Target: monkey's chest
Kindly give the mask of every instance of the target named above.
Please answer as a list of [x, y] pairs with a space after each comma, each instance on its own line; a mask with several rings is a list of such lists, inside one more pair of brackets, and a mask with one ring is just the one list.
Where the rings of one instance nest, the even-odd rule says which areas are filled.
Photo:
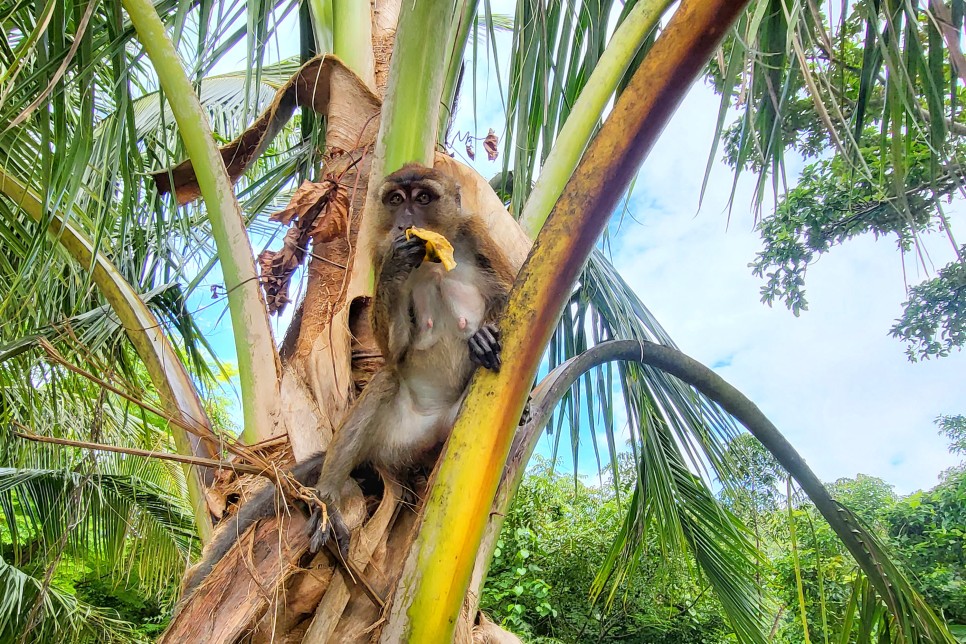
[[412, 288], [413, 338], [413, 350], [426, 350], [441, 342], [453, 339], [465, 340], [472, 336], [481, 326], [485, 312], [485, 301], [475, 281], [473, 273], [461, 264], [451, 271], [445, 271], [441, 264], [424, 263], [415, 272]]

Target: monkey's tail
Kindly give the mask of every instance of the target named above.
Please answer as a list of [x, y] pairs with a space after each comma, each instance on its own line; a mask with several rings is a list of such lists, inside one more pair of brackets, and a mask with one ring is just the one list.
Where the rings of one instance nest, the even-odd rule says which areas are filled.
[[[213, 540], [206, 546], [201, 561], [186, 572], [179, 604], [183, 605], [186, 601], [208, 576], [214, 567], [253, 524], [262, 519], [274, 516], [284, 500], [275, 485], [270, 485], [261, 490], [238, 510], [235, 516], [216, 532]], [[291, 474], [303, 485], [315, 485], [318, 481], [325, 454], [320, 452], [315, 454], [292, 469]]]

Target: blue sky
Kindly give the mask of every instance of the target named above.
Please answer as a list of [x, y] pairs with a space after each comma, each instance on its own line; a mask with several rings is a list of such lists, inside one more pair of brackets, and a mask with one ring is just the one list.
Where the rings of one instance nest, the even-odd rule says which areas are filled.
[[[710, 366], [756, 402], [803, 455], [824, 481], [860, 473], [883, 477], [902, 493], [935, 484], [938, 472], [955, 463], [932, 421], [939, 414], [966, 413], [962, 395], [966, 358], [961, 352], [940, 360], [909, 363], [901, 343], [887, 334], [905, 299], [902, 259], [892, 239], [859, 238], [835, 250], [809, 268], [806, 285], [810, 308], [797, 319], [781, 305], [771, 309], [760, 302], [760, 282], [747, 267], [760, 247], [750, 208], [751, 176], [741, 181], [730, 224], [725, 210], [732, 180], [730, 170], [719, 163], [714, 167], [702, 210], [697, 213], [697, 198], [711, 141], [716, 98], [706, 86], [696, 84], [643, 167], [632, 200], [637, 222], [626, 224], [614, 259], [619, 269], [683, 350]], [[925, 236], [924, 245], [937, 269], [952, 259], [952, 251], [943, 235]], [[907, 259], [905, 269], [912, 284], [932, 276]]]
[[[797, 319], [781, 305], [771, 309], [760, 302], [760, 283], [748, 267], [760, 246], [751, 209], [752, 176], [741, 179], [730, 221], [726, 209], [732, 181], [730, 169], [716, 160], [701, 211], [696, 206], [711, 143], [718, 100], [700, 80], [692, 89], [643, 166], [629, 203], [634, 219], [626, 218], [614, 237], [614, 263], [682, 350], [713, 368], [757, 403], [826, 482], [860, 473], [882, 477], [903, 494], [936, 484], [938, 473], [955, 463], [933, 422], [937, 415], [966, 413], [962, 382], [966, 371], [966, 355], [960, 352], [944, 359], [910, 364], [902, 344], [887, 334], [905, 299], [902, 259], [892, 239], [860, 238], [836, 249], [809, 269], [806, 285], [810, 308]], [[502, 106], [486, 65], [481, 65], [475, 123], [469, 82], [455, 120], [455, 130], [483, 137], [491, 126], [500, 135], [504, 130]], [[910, 285], [927, 278], [952, 258], [945, 236], [925, 236], [924, 244], [934, 265], [928, 273], [908, 259], [905, 268]], [[214, 331], [213, 341], [226, 358], [232, 351], [231, 333], [226, 315]], [[585, 436], [581, 450], [581, 472], [588, 473], [595, 469], [590, 436]], [[487, 178], [501, 169], [502, 160], [487, 162], [480, 148], [474, 166]], [[203, 317], [210, 324], [224, 309], [216, 304]], [[272, 325], [284, 329], [285, 319]]]

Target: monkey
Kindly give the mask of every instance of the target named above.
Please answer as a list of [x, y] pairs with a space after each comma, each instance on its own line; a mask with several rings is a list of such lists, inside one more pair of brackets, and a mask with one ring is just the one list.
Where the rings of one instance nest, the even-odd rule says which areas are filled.
[[[435, 170], [411, 163], [383, 179], [372, 211], [375, 242], [371, 250], [373, 263], [379, 267], [370, 314], [373, 334], [385, 362], [348, 411], [325, 454], [317, 453], [291, 470], [302, 485], [314, 485], [320, 498], [326, 505], [329, 521], [323, 523], [320, 508], [312, 508], [307, 525], [310, 552], [316, 553], [333, 537], [344, 559], [348, 554], [349, 532], [339, 510], [342, 486], [356, 467], [366, 462], [388, 473], [398, 473], [422, 462], [449, 436], [472, 374], [478, 365], [497, 372], [501, 364], [500, 330], [496, 327], [518, 269], [492, 238], [483, 218], [462, 208], [458, 183]], [[181, 597], [188, 597], [251, 524], [275, 514], [280, 494], [272, 485], [248, 501], [206, 549], [204, 559], [187, 574]], [[440, 263], [425, 261], [425, 240], [405, 234], [410, 227], [424, 228], [443, 235], [453, 246], [456, 266], [448, 272]]]
[[[394, 473], [411, 466], [448, 438], [471, 376], [477, 365], [498, 372], [501, 362], [498, 322], [516, 272], [492, 238], [482, 220], [462, 208], [458, 183], [435, 171], [411, 163], [386, 178], [378, 192], [373, 235], [381, 244], [374, 252], [381, 258], [371, 312], [373, 333], [386, 365], [374, 376], [334, 437], [316, 487], [321, 500], [337, 510], [340, 503], [339, 492], [352, 469], [364, 462]], [[404, 235], [410, 227], [424, 228], [445, 236], [453, 246], [456, 266], [448, 272], [441, 263], [425, 262], [425, 240]], [[333, 533], [341, 550], [347, 547], [348, 537], [331, 509], [332, 529], [321, 525], [318, 508], [310, 518], [310, 550], [317, 551]]]

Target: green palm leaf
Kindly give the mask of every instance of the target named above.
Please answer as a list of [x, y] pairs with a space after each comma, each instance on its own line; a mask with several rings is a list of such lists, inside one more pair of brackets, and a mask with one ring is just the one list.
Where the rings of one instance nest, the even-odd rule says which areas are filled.
[[[71, 552], [123, 577], [130, 568], [137, 572], [144, 591], [155, 594], [170, 589], [170, 580], [179, 578], [196, 542], [191, 514], [181, 499], [149, 480], [128, 471], [145, 470], [143, 461], [128, 463], [114, 458], [114, 468], [124, 473], [96, 473], [88, 477], [71, 469], [0, 468], [0, 503], [15, 549], [23, 556], [35, 550], [20, 547], [39, 539], [39, 549], [23, 561], [35, 566], [42, 562], [56, 562], [61, 541]], [[137, 461], [132, 456], [123, 461]], [[18, 529], [18, 520], [25, 524]]]
[[[761, 591], [753, 582], [762, 558], [749, 541], [747, 529], [716, 500], [705, 481], [714, 479], [728, 483], [734, 478], [725, 447], [738, 431], [730, 417], [715, 404], [661, 370], [642, 365], [622, 363], [615, 368], [607, 363], [587, 372], [564, 397], [549, 427], [556, 428], [555, 451], [569, 428], [569, 440], [576, 467], [577, 449], [587, 423], [595, 449], [597, 430], [605, 434], [609, 453], [606, 461], [616, 468], [620, 427], [614, 418], [621, 413], [614, 407], [623, 400], [631, 446], [638, 464], [638, 487], [627, 502], [627, 519], [598, 578], [595, 595], [609, 591], [608, 602], [612, 601], [622, 578], [633, 573], [649, 554], [644, 547], [649, 534], [656, 537], [661, 551], [693, 557], [721, 600], [731, 624], [746, 641], [763, 641], [764, 605]], [[614, 339], [647, 340], [675, 346], [669, 336], [602, 254], [594, 252], [550, 344], [550, 369], [598, 344]], [[599, 415], [603, 420], [599, 428], [594, 418]], [[704, 472], [705, 479], [691, 472]]]
[[139, 640], [132, 625], [119, 620], [108, 611], [91, 606], [79, 601], [71, 594], [49, 586], [42, 580], [29, 575], [0, 558], [0, 640], [7, 642], [22, 641], [47, 642], [57, 641], [76, 642], [130, 642]]

